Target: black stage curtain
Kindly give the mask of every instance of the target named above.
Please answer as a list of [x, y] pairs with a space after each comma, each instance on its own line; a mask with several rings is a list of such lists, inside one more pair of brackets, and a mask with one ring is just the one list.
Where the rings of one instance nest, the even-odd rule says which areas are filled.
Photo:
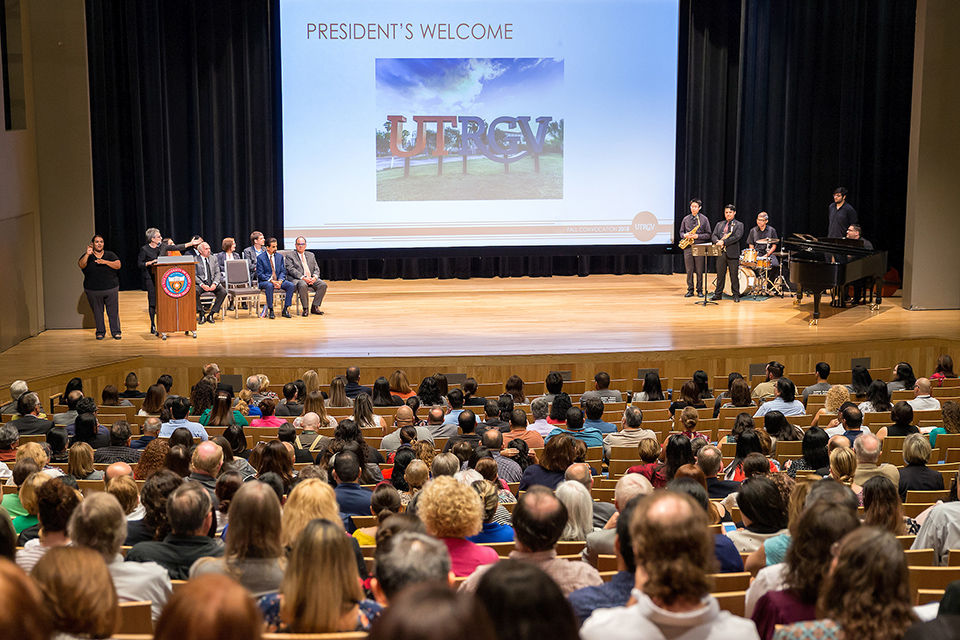
[[[766, 210], [781, 236], [795, 232], [826, 235], [828, 206], [835, 186], [846, 186], [870, 241], [890, 251], [890, 265], [902, 266], [916, 0], [681, 0], [676, 195], [677, 226], [691, 197], [700, 197], [712, 222], [721, 218], [723, 204], [736, 202], [741, 220], [751, 227], [759, 210]], [[252, 229], [279, 235], [282, 226], [276, 0], [137, 0], [87, 0], [96, 227], [126, 265], [133, 265], [146, 228], [154, 226], [181, 243], [197, 232], [217, 251], [222, 237], [233, 234], [242, 249]], [[318, 253], [324, 277], [331, 280], [378, 278], [450, 278], [682, 272], [677, 252], [647, 253], [633, 247], [606, 249], [450, 250], [401, 255]], [[123, 288], [138, 286], [136, 269], [122, 269]]]

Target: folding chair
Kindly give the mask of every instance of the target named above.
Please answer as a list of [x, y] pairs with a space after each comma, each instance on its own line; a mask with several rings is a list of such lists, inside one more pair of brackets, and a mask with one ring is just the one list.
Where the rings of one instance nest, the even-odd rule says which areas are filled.
[[229, 302], [234, 305], [235, 318], [238, 318], [239, 304], [244, 301], [248, 306], [248, 311], [252, 306], [259, 317], [261, 292], [259, 288], [252, 285], [250, 280], [249, 263], [244, 259], [228, 260], [224, 263], [226, 267], [226, 286]]

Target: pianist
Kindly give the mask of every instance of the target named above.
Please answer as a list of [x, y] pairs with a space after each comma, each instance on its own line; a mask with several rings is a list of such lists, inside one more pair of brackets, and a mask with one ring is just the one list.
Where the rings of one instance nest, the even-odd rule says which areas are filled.
[[838, 187], [833, 194], [834, 203], [829, 206], [829, 220], [828, 233], [827, 237], [832, 238], [841, 238], [846, 237], [846, 231], [849, 226], [858, 222], [857, 213], [850, 204], [845, 201], [848, 193], [846, 188], [842, 187]]
[[850, 224], [847, 230], [846, 237], [853, 240], [861, 240], [865, 249], [870, 250], [875, 249], [870, 241], [862, 237], [861, 232], [861, 226], [858, 224]]
[[[851, 284], [854, 294], [852, 298], [847, 298], [846, 302], [850, 304], [865, 304], [866, 278], [852, 282]], [[846, 237], [852, 240], [859, 240], [863, 243], [863, 247], [869, 250], [873, 250], [874, 248], [871, 242], [861, 236], [861, 228], [859, 224], [850, 224], [847, 230]]]

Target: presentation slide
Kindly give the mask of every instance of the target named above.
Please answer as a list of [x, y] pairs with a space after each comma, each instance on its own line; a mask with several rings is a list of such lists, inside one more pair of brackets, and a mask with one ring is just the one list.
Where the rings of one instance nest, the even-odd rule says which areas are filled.
[[669, 244], [673, 242], [676, 133], [679, 0], [511, 0], [447, 0], [439, 2], [280, 0], [284, 245], [290, 249], [296, 236], [305, 236], [309, 248], [325, 250]]

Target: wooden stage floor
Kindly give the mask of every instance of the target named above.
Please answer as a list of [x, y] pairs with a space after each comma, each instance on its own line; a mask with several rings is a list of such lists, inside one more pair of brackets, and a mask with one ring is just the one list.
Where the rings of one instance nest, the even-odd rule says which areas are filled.
[[421, 358], [439, 356], [480, 356], [660, 352], [835, 344], [876, 340], [935, 338], [955, 340], [960, 333], [960, 314], [956, 311], [904, 311], [899, 296], [884, 300], [879, 312], [862, 306], [840, 310], [824, 304], [819, 325], [811, 328], [812, 299], [796, 307], [792, 298], [744, 299], [737, 305], [729, 299], [705, 308], [684, 297], [684, 275], [597, 276], [454, 280], [381, 280], [332, 282], [323, 305], [325, 315], [269, 320], [252, 317], [242, 310], [237, 321], [230, 312], [227, 319], [199, 327], [197, 340], [176, 334], [163, 342], [149, 333], [145, 292], [121, 292], [122, 341], [96, 341], [93, 330], [48, 330], [0, 354], [0, 387], [17, 378], [31, 378], [138, 356], [162, 356], [170, 358]]

